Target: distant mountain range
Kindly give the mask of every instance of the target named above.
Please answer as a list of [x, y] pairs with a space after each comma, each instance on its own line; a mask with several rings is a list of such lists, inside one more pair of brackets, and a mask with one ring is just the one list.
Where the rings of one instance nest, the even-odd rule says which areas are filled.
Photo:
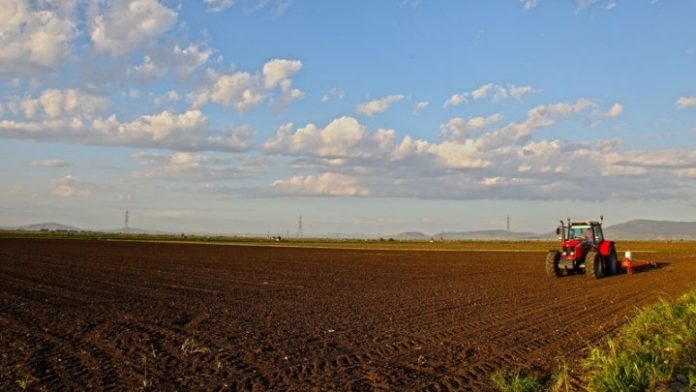
[[[46, 222], [42, 223], [32, 224], [23, 226], [5, 227], [0, 228], [0, 230], [9, 230], [32, 231], [43, 231], [66, 232], [93, 231], [108, 233], [120, 233], [124, 232], [124, 229], [102, 230], [87, 230], [72, 226], [54, 222]], [[129, 228], [127, 233], [136, 234], [166, 234], [166, 232], [149, 230], [136, 228]]]
[[[696, 222], [682, 222], [639, 219], [604, 227], [605, 237], [614, 240], [696, 240]], [[428, 235], [421, 232], [404, 232], [393, 235], [386, 235], [381, 238], [392, 238], [396, 240], [426, 241], [431, 239], [438, 240], [506, 240], [510, 241], [521, 240], [552, 240], [556, 238], [555, 232], [538, 233], [526, 232], [517, 232], [501, 230], [485, 230], [481, 231], [453, 232], [444, 232]], [[84, 230], [77, 227], [53, 222], [0, 228], [6, 230], [42, 231], [100, 231], [98, 230]], [[357, 233], [335, 233], [324, 236], [328, 238], [378, 238], [381, 236], [374, 236]], [[166, 232], [134, 228], [129, 228], [128, 232], [134, 234], [167, 234]], [[113, 230], [104, 230], [105, 233], [121, 233], [124, 229], [115, 229]]]
[[633, 220], [628, 222], [610, 226], [605, 229], [605, 236], [612, 239], [630, 239], [647, 240], [651, 239], [688, 240], [692, 240], [696, 239], [696, 222], [682, 222], [666, 221], [644, 220]]
[[[623, 223], [604, 227], [605, 238], [620, 240], [696, 240], [696, 222], [683, 222], [648, 220], [633, 220]], [[459, 240], [549, 240], [556, 239], [555, 231], [544, 233], [519, 232], [500, 230], [484, 230], [484, 231], [450, 232], [437, 233], [430, 236], [420, 232], [403, 232], [390, 237], [399, 240], [426, 240], [430, 239]]]
[[47, 222], [45, 223], [41, 223], [26, 225], [27, 226], [8, 227], [4, 229], [12, 230], [35, 231], [78, 231], [82, 230], [76, 227], [53, 222]]

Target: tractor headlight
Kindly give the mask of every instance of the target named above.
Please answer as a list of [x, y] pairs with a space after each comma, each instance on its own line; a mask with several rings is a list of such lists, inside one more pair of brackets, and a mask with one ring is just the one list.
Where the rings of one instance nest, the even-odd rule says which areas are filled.
[[575, 252], [573, 251], [571, 251], [570, 254], [572, 256], [574, 256]]

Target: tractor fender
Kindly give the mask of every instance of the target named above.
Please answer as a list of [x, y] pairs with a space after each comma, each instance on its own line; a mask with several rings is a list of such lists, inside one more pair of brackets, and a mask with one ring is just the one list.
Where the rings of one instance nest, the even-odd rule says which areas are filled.
[[612, 241], [605, 240], [600, 243], [598, 249], [600, 254], [604, 257], [604, 256], [608, 256], [610, 255], [615, 243]]

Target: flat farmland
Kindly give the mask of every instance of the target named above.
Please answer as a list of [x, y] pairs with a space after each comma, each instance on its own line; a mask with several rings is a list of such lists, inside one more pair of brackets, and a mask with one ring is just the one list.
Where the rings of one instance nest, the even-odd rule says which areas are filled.
[[636, 307], [681, 294], [696, 286], [696, 254], [666, 250], [633, 255], [660, 262], [662, 267], [630, 276], [622, 275], [594, 281], [580, 275], [551, 280], [544, 275], [544, 252], [484, 251], [423, 251], [333, 249], [140, 242], [26, 239], [0, 239], [0, 390], [20, 390], [23, 380], [30, 390], [158, 391], [225, 390], [437, 390], [488, 389], [492, 371], [520, 369], [543, 377], [551, 373], [560, 358], [571, 363], [582, 357], [590, 345], [598, 344], [636, 312]]

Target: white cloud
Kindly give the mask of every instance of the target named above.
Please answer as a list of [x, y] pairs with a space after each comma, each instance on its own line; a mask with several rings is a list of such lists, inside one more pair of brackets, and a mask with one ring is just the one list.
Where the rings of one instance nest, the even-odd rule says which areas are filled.
[[246, 150], [252, 134], [251, 126], [244, 126], [217, 131], [209, 130], [207, 117], [197, 110], [191, 110], [178, 114], [165, 110], [158, 114], [140, 116], [129, 122], [120, 122], [115, 115], [105, 118], [100, 117], [90, 120], [73, 117], [22, 122], [10, 120], [0, 121], [0, 137], [48, 141], [64, 141], [84, 144], [107, 145], [159, 148], [189, 151], [200, 151], [207, 150], [236, 152]]
[[50, 185], [52, 194], [56, 196], [64, 198], [73, 197], [81, 197], [91, 195], [93, 187], [89, 184], [82, 181], [78, 178], [71, 175], [67, 175], [62, 178], [51, 180]]
[[468, 119], [461, 118], [459, 117], [453, 118], [446, 123], [440, 126], [443, 135], [446, 139], [463, 140], [470, 137], [470, 131], [483, 128], [492, 123], [499, 121], [502, 117], [501, 113], [497, 113], [487, 117], [472, 117]]
[[177, 76], [182, 77], [188, 76], [190, 74], [195, 70], [208, 62], [212, 53], [212, 49], [197, 44], [189, 43], [189, 45], [182, 49], [178, 44], [173, 49], [173, 66], [176, 72]]
[[122, 55], [136, 48], [151, 42], [173, 25], [178, 17], [177, 12], [161, 4], [156, 0], [112, 0], [103, 12], [92, 19], [90, 36], [94, 45], [97, 50], [115, 56]]
[[616, 103], [611, 106], [611, 107], [604, 115], [608, 117], [613, 118], [620, 116], [623, 112], [624, 111], [624, 107], [621, 103]]
[[527, 10], [535, 8], [538, 4], [538, 0], [520, 0], [523, 4], [525, 9]]
[[400, 101], [405, 97], [399, 94], [387, 96], [377, 99], [361, 103], [356, 107], [357, 111], [362, 114], [368, 116], [372, 116], [375, 114], [383, 112], [389, 109], [391, 105]]
[[220, 12], [231, 7], [235, 1], [233, 0], [203, 0], [204, 4], [208, 7], [208, 11], [216, 13], [216, 12]]
[[266, 100], [273, 90], [280, 87], [281, 93], [279, 103], [280, 109], [295, 100], [302, 98], [304, 94], [301, 90], [292, 88], [292, 82], [290, 78], [301, 69], [302, 65], [301, 61], [295, 60], [273, 59], [265, 64], [261, 73], [235, 72], [228, 74], [219, 74], [212, 71], [209, 75], [209, 84], [190, 96], [194, 108], [198, 108], [210, 101], [226, 107], [234, 107], [239, 113], [244, 113]]
[[491, 95], [491, 102], [496, 102], [510, 98], [520, 101], [523, 99], [524, 95], [534, 92], [534, 89], [530, 86], [517, 86], [512, 84], [508, 84], [504, 86], [492, 83], [488, 83], [483, 85], [482, 85], [470, 92], [464, 92], [453, 95], [445, 101], [443, 108], [446, 108], [460, 105], [467, 102], [468, 98], [471, 97], [475, 100], [481, 100]]
[[69, 167], [72, 165], [72, 161], [66, 160], [46, 159], [48, 160], [36, 160], [31, 162], [32, 167], [33, 166], [47, 168], [60, 168]]
[[481, 86], [471, 92], [471, 96], [476, 100], [478, 100], [483, 98], [493, 89], [493, 85], [494, 84], [490, 83]]
[[130, 73], [138, 80], [144, 82], [151, 82], [161, 77], [166, 73], [166, 69], [161, 65], [155, 63], [149, 55], [145, 55], [142, 63], [134, 66], [130, 69]]
[[524, 95], [533, 92], [533, 88], [530, 86], [519, 86], [508, 84], [506, 86], [490, 83], [483, 85], [471, 92], [471, 94], [475, 100], [483, 99], [492, 93], [492, 101], [496, 102], [510, 98], [512, 98], [518, 101], [522, 100]]
[[70, 12], [65, 12], [64, 8], [72, 8], [71, 2], [64, 6], [51, 2], [31, 2], [27, 0], [4, 0], [0, 10], [0, 74], [15, 75], [32, 75], [39, 71], [56, 68], [61, 65], [63, 60], [69, 57], [71, 50], [71, 41], [77, 36], [77, 28]]
[[460, 105], [467, 102], [467, 101], [469, 94], [468, 92], [464, 92], [466, 93], [454, 94], [449, 98], [447, 99], [443, 105], [443, 108], [446, 108]]
[[180, 94], [176, 91], [175, 90], [171, 90], [167, 92], [167, 93], [157, 97], [154, 99], [153, 104], [158, 107], [159, 107], [167, 103], [173, 103], [178, 101], [182, 98]]
[[295, 176], [286, 180], [276, 180], [272, 183], [271, 187], [273, 191], [290, 194], [305, 195], [320, 195], [343, 196], [366, 196], [369, 194], [367, 189], [358, 185], [354, 179], [346, 175], [335, 173], [326, 173], [316, 176], [311, 175], [305, 176]]
[[280, 127], [275, 135], [264, 144], [264, 150], [268, 152], [274, 152], [292, 155], [314, 155], [324, 157], [370, 156], [376, 153], [382, 148], [393, 145], [394, 131], [381, 129], [374, 133], [368, 133], [366, 127], [353, 117], [344, 116], [333, 120], [326, 127], [322, 129], [311, 123], [293, 132], [293, 124], [290, 123]]
[[38, 99], [47, 117], [52, 118], [58, 117], [67, 114], [72, 114], [77, 113], [85, 115], [92, 115], [102, 111], [108, 106], [108, 100], [105, 98], [81, 93], [73, 89], [60, 90], [54, 89], [43, 90]]
[[530, 86], [520, 86], [508, 85], [508, 94], [514, 99], [520, 101], [526, 93], [527, 94], [533, 92], [533, 88]]
[[228, 157], [214, 156], [199, 153], [181, 152], [167, 154], [143, 152], [132, 153], [132, 158], [146, 169], [136, 171], [132, 173], [133, 178], [161, 179], [177, 181], [183, 179], [199, 181], [218, 181], [238, 178], [251, 171], [248, 166], [242, 165], [235, 166]]
[[280, 97], [274, 106], [274, 110], [277, 112], [280, 112], [290, 105], [294, 101], [302, 99], [305, 97], [305, 93], [301, 90], [296, 88], [292, 88], [292, 80], [286, 79], [280, 82], [281, 92]]
[[332, 88], [326, 93], [322, 96], [321, 100], [322, 104], [327, 102], [331, 99], [333, 98], [338, 100], [342, 100], [345, 96], [345, 92], [341, 89], [337, 88]]
[[282, 82], [288, 80], [302, 68], [302, 62], [298, 60], [274, 59], [264, 64], [262, 71], [265, 87], [268, 89], [273, 89]]
[[8, 107], [15, 113], [21, 113], [25, 118], [31, 120], [41, 113], [44, 117], [55, 118], [67, 115], [92, 116], [104, 110], [108, 105], [108, 101], [106, 98], [82, 93], [73, 89], [60, 90], [56, 89], [46, 89], [40, 93], [37, 97], [26, 97], [20, 100], [16, 99], [8, 103]]
[[184, 47], [177, 44], [170, 50], [166, 50], [161, 47], [155, 48], [143, 57], [143, 61], [139, 64], [129, 67], [128, 73], [138, 81], [148, 83], [152, 82], [162, 77], [170, 71], [173, 71], [175, 76], [180, 79], [188, 77], [195, 71], [208, 62], [213, 52], [210, 48], [201, 44], [190, 43]]
[[[438, 143], [405, 136], [398, 142], [395, 130], [370, 131], [352, 117], [337, 118], [321, 129], [312, 123], [296, 129], [291, 123], [284, 126], [264, 146], [267, 153], [281, 154], [297, 157], [290, 167], [296, 170], [311, 170], [317, 174], [303, 174], [275, 182], [270, 192], [304, 195], [330, 193], [328, 184], [331, 177], [321, 180], [326, 173], [341, 173], [341, 184], [347, 184], [350, 191], [336, 191], [336, 194], [356, 194], [356, 189], [369, 196], [477, 199], [554, 199], [573, 200], [674, 198], [687, 197], [692, 188], [685, 188], [685, 181], [693, 177], [696, 164], [696, 153], [680, 151], [624, 151], [620, 140], [571, 141], [559, 139], [538, 139], [534, 131], [557, 126], [559, 121], [584, 114], [600, 115], [592, 101], [582, 98], [572, 102], [563, 102], [537, 106], [529, 110], [526, 118], [488, 130], [500, 119], [499, 115], [452, 120], [442, 125], [444, 139]], [[481, 130], [481, 135], [472, 135], [470, 130]], [[646, 180], [654, 185], [645, 190]], [[597, 189], [608, 190], [599, 195]]]
[[682, 96], [681, 98], [680, 96], [676, 102], [676, 105], [678, 109], [683, 109], [688, 108], [694, 106], [696, 106], [696, 97], [686, 96]]
[[419, 114], [430, 105], [428, 101], [419, 101], [414, 105], [413, 114]]

